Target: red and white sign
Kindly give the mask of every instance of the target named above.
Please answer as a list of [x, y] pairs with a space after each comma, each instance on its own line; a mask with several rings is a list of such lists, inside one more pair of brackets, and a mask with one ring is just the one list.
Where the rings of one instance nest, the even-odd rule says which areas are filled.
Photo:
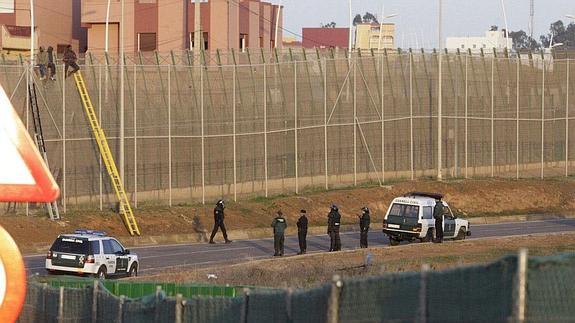
[[30, 136], [13, 107], [3, 88], [0, 87], [0, 202], [52, 202], [59, 196], [59, 189]]
[[24, 265], [20, 252], [16, 244], [9, 234], [0, 226], [0, 322], [6, 322], [13, 323], [18, 317], [25, 299], [26, 289], [26, 277]]

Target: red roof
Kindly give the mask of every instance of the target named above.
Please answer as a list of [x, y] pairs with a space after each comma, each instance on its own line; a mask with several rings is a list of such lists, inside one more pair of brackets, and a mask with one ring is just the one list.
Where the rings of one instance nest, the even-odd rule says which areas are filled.
[[303, 28], [302, 36], [303, 39], [302, 44], [304, 48], [313, 48], [317, 47], [324, 48], [336, 47], [343, 48], [348, 48], [349, 36], [349, 28]]

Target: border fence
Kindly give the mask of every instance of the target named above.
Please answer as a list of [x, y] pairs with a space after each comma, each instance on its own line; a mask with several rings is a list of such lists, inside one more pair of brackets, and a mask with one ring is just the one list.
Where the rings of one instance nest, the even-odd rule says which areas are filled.
[[[575, 131], [570, 131], [575, 114], [575, 61], [540, 55], [523, 55], [454, 53], [387, 51], [383, 53], [360, 53], [352, 56], [294, 54], [290, 51], [285, 58], [267, 61], [271, 55], [243, 56], [246, 62], [237, 62], [230, 52], [225, 60], [212, 55], [210, 61], [160, 58], [152, 65], [151, 58], [125, 65], [123, 101], [120, 86], [120, 67], [107, 59], [88, 56], [82, 70], [89, 92], [102, 124], [134, 205], [149, 202], [167, 205], [202, 202], [216, 198], [236, 199], [242, 196], [268, 196], [274, 194], [299, 193], [310, 187], [332, 188], [369, 182], [382, 184], [391, 181], [433, 177], [456, 178], [496, 177], [513, 178], [570, 176], [575, 162]], [[73, 81], [65, 79], [59, 65], [57, 81], [36, 81], [50, 165], [62, 192], [61, 203], [65, 212], [69, 204], [101, 209], [115, 201]], [[0, 82], [25, 121], [29, 122], [26, 97], [27, 67], [5, 64], [0, 67]], [[441, 101], [438, 96], [440, 79], [442, 84]]]
[[575, 253], [548, 257], [531, 257], [528, 262], [525, 250], [517, 256], [509, 256], [493, 263], [459, 268], [439, 272], [426, 270], [419, 272], [385, 274], [377, 277], [341, 279], [336, 277], [333, 283], [306, 290], [276, 289], [244, 289], [243, 295], [235, 297], [195, 297], [185, 298], [181, 293], [171, 298], [160, 292], [135, 299], [114, 295], [101, 286], [106, 283], [96, 281], [81, 288], [55, 287], [32, 280], [28, 285], [26, 301], [19, 322], [239, 322], [329, 322], [529, 322], [566, 322], [572, 320], [575, 299]]

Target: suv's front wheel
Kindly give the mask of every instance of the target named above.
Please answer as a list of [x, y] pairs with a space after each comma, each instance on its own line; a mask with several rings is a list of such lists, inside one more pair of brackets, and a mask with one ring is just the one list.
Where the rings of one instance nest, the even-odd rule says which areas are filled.
[[464, 240], [466, 238], [467, 234], [466, 229], [465, 227], [461, 227], [455, 239], [458, 240]]
[[96, 278], [101, 279], [106, 279], [107, 277], [107, 270], [105, 266], [101, 266], [98, 270], [96, 274]]
[[424, 243], [430, 242], [433, 241], [434, 234], [434, 230], [433, 228], [429, 228], [425, 237], [420, 239], [421, 242]]
[[129, 273], [129, 277], [137, 277], [137, 273], [138, 269], [136, 264], [132, 264], [132, 266], [130, 268]]
[[389, 237], [390, 245], [391, 246], [395, 246], [399, 245], [401, 240], [391, 237]]

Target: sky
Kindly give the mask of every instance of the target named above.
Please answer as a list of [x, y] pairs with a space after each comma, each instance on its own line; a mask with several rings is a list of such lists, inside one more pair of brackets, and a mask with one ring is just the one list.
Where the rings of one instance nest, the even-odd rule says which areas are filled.
[[[437, 47], [438, 41], [438, 0], [352, 0], [353, 14], [369, 12], [381, 16], [382, 6], [385, 6], [385, 15], [399, 14], [388, 21], [396, 23], [396, 46], [405, 48], [422, 46], [426, 48]], [[443, 30], [444, 37], [453, 36], [481, 36], [488, 30], [491, 25], [505, 26], [501, 0], [443, 0]], [[281, 0], [284, 7], [284, 29], [284, 37], [294, 35], [289, 32], [301, 35], [302, 27], [319, 27], [321, 23], [336, 22], [338, 27], [347, 27], [349, 23], [349, 0]], [[561, 20], [567, 23], [569, 19], [565, 18], [565, 14], [575, 14], [575, 0], [535, 0], [535, 19], [534, 37], [539, 40], [539, 35], [548, 32], [550, 23]], [[530, 0], [504, 0], [509, 29], [513, 32], [520, 29], [528, 31], [530, 4]], [[270, 0], [277, 4], [280, 0]]]

